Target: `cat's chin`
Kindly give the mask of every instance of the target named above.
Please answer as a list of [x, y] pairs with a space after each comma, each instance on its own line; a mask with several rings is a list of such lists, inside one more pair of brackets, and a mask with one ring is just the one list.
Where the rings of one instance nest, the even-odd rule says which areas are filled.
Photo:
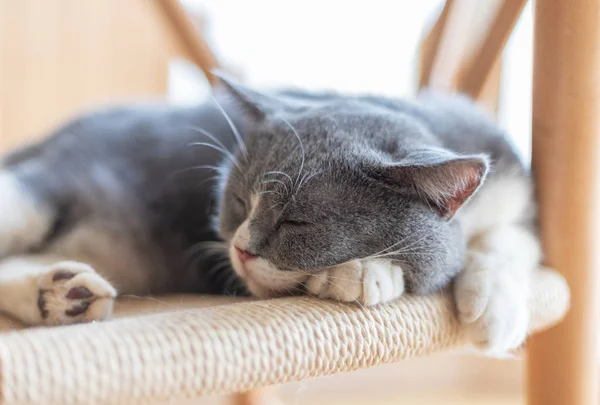
[[286, 295], [292, 295], [299, 290], [298, 286], [307, 279], [308, 275], [304, 273], [280, 270], [267, 260], [259, 257], [243, 264], [240, 260], [234, 249], [230, 249], [230, 257], [232, 266], [237, 275], [243, 279], [248, 289], [253, 296], [260, 298], [271, 298]]

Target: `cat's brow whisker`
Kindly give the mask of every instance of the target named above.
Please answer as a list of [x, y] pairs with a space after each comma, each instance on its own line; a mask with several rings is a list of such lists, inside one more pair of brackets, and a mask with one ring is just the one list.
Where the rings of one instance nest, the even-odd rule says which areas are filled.
[[293, 185], [293, 181], [291, 177], [286, 173], [281, 171], [269, 171], [264, 173], [263, 172], [263, 176], [267, 176], [273, 174], [277, 174], [285, 176], [290, 181], [290, 185], [294, 186]]
[[290, 192], [289, 191], [288, 187], [286, 183], [278, 179], [269, 179], [271, 180], [266, 180], [262, 181], [262, 184], [278, 183], [284, 186], [286, 191], [286, 192]]
[[305, 160], [305, 149], [302, 141], [297, 131], [291, 124], [288, 120], [283, 117], [279, 117], [292, 131], [294, 135], [298, 141], [301, 149], [302, 154], [301, 159], [302, 157], [300, 168], [298, 172], [297, 178], [295, 184], [296, 188], [300, 178], [300, 177], [304, 168]]
[[240, 149], [245, 156], [248, 156], [248, 151], [243, 139], [243, 138], [237, 128], [234, 124], [230, 117], [214, 95], [211, 95], [213, 101], [219, 110], [226, 120], [234, 135], [240, 147]]
[[311, 174], [305, 174], [299, 184], [296, 190], [296, 193], [299, 192], [302, 186], [307, 183], [313, 178], [317, 175], [320, 174], [320, 171], [316, 171]]

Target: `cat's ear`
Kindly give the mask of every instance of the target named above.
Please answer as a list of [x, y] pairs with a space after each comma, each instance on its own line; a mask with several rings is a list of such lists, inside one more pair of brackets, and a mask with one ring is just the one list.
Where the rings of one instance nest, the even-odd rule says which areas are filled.
[[221, 72], [217, 71], [212, 72], [219, 80], [217, 91], [224, 93], [233, 99], [237, 104], [249, 117], [257, 121], [262, 121], [269, 115], [273, 113], [277, 103], [271, 97], [246, 87], [229, 78]]
[[411, 154], [399, 164], [386, 165], [382, 171], [386, 181], [390, 181], [396, 185], [414, 192], [416, 197], [422, 199], [439, 213], [443, 218], [451, 219], [458, 210], [477, 190], [483, 182], [489, 169], [489, 164], [486, 156], [459, 156], [443, 150], [427, 150]]

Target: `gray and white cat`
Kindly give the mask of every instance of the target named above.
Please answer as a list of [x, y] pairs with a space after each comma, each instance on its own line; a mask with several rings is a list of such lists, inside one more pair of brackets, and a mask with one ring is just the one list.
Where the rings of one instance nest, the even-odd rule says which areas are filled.
[[247, 291], [259, 297], [306, 293], [324, 298], [372, 305], [397, 298], [405, 292], [430, 293], [452, 282], [460, 319], [472, 330], [473, 341], [489, 351], [501, 352], [518, 346], [525, 339], [528, 323], [527, 297], [529, 280], [540, 259], [540, 246], [534, 232], [534, 208], [530, 178], [503, 134], [484, 113], [463, 97], [423, 93], [410, 102], [377, 97], [289, 91], [261, 93], [224, 80], [223, 98], [198, 107], [141, 106], [103, 110], [72, 121], [45, 140], [6, 156], [0, 168], [0, 310], [30, 324], [63, 324], [108, 318], [116, 295], [185, 292], [238, 294]]

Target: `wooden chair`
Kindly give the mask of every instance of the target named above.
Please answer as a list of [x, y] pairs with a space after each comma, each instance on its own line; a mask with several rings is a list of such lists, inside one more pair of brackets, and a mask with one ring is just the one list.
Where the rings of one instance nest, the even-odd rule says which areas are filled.
[[[600, 1], [535, 0], [535, 18], [533, 84], [533, 168], [538, 188], [541, 228], [546, 264], [558, 270], [567, 278], [572, 294], [571, 309], [568, 316], [559, 326], [534, 337], [528, 345], [528, 404], [533, 405], [589, 405], [598, 403], [597, 331], [599, 294], [595, 252], [598, 246], [598, 165], [598, 113], [600, 109]], [[481, 101], [488, 81], [495, 81], [494, 68], [526, 2], [522, 0], [504, 0], [479, 2], [467, 0], [447, 0], [441, 15], [423, 43], [420, 85], [463, 92]], [[493, 7], [497, 10], [482, 17], [476, 8]], [[474, 27], [468, 19], [473, 16], [481, 22]], [[481, 26], [485, 28], [482, 33], [477, 31]]]
[[[248, 392], [237, 397], [238, 404], [257, 404], [269, 397], [253, 389], [382, 364], [462, 346], [468, 339], [455, 317], [451, 296], [441, 293], [426, 297], [407, 296], [396, 302], [374, 308], [362, 308], [302, 297], [295, 297], [266, 301], [245, 301], [204, 297], [167, 297], [158, 302], [147, 300], [124, 300], [118, 303], [116, 314], [123, 319], [89, 325], [18, 331], [16, 324], [3, 324], [13, 332], [0, 334], [0, 404], [132, 404], [210, 394]], [[595, 324], [597, 317], [596, 278], [592, 268], [593, 235], [590, 221], [596, 184], [598, 89], [594, 87], [598, 64], [600, 0], [585, 2], [538, 0], [536, 4], [536, 39], [534, 83], [534, 160], [541, 202], [542, 229], [548, 263], [563, 272], [573, 291], [572, 310], [562, 325], [534, 338], [528, 348], [530, 369], [529, 397], [531, 405], [579, 405], [596, 403]], [[478, 57], [465, 64], [444, 50], [453, 43], [445, 33], [453, 32], [458, 9], [467, 10], [467, 3], [453, 0], [442, 15], [447, 21], [435, 25], [424, 59], [422, 84], [453, 90], [466, 91], [480, 101], [488, 79], [524, 2], [505, 1], [487, 26], [495, 32], [483, 36], [486, 49], [475, 47]], [[543, 330], [557, 323], [568, 308], [569, 294], [563, 278], [550, 271], [539, 271], [531, 290], [532, 331]], [[160, 0], [165, 14], [182, 46], [210, 78], [210, 69], [217, 62], [175, 1]]]
[[[600, 82], [600, 28], [600, 0], [586, 2], [537, 0], [535, 7], [535, 26], [533, 100], [533, 166], [538, 186], [541, 224], [547, 264], [559, 269], [566, 276], [573, 293], [572, 311], [562, 325], [534, 339], [529, 348], [529, 402], [534, 405], [597, 403], [597, 362], [598, 280], [594, 266], [594, 245], [597, 241], [597, 225], [593, 222], [598, 190], [598, 121]], [[495, 112], [498, 103], [502, 52], [528, 0], [447, 0], [436, 23], [422, 43], [419, 86], [466, 93]], [[208, 66], [213, 59], [200, 56], [206, 48], [201, 44], [195, 46], [199, 66]], [[184, 28], [188, 26], [182, 14], [171, 11], [181, 19], [173, 23]], [[175, 0], [164, 0], [164, 4], [174, 8]]]

